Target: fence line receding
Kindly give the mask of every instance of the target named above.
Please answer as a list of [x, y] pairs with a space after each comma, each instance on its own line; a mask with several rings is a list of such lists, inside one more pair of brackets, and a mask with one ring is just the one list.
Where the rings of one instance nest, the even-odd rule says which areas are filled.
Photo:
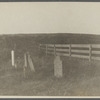
[[64, 56], [68, 56], [82, 58], [89, 59], [89, 61], [93, 59], [96, 60], [100, 60], [100, 44], [40, 44], [39, 47], [39, 49], [44, 51], [46, 54], [46, 55], [50, 54]]

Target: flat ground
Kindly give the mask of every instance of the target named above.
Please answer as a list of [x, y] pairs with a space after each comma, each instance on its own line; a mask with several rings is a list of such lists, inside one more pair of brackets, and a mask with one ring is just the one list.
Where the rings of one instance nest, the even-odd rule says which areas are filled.
[[44, 62], [42, 66], [41, 64], [41, 60], [39, 58], [35, 57], [33, 59], [36, 71], [35, 73], [34, 73], [28, 69], [26, 75], [28, 77], [24, 78], [23, 71], [23, 64], [19, 64], [18, 67], [18, 69], [14, 69], [11, 65], [11, 61], [5, 62], [0, 65], [0, 95], [2, 96], [6, 95], [7, 96], [45, 96], [100, 96], [100, 62], [98, 61], [92, 61], [90, 62], [87, 60], [75, 58], [71, 58], [63, 57], [61, 58], [63, 62], [63, 78], [55, 78], [53, 74], [54, 73], [53, 66], [53, 59], [55, 59], [51, 56], [47, 56], [49, 57], [43, 58]]

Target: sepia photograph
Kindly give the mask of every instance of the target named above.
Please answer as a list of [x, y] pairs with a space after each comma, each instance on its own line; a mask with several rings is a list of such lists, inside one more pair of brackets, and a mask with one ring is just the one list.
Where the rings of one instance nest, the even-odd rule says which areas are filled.
[[22, 98], [29, 97], [38, 97], [43, 98], [47, 97], [48, 98], [53, 97], [57, 98], [80, 97], [100, 97], [100, 3], [98, 2], [0, 2], [0, 97], [24, 97]]

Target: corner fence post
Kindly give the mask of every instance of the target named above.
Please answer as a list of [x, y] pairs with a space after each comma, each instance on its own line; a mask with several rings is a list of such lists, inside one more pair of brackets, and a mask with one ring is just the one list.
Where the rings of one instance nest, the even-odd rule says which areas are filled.
[[92, 49], [91, 43], [89, 46], [89, 61], [91, 61]]

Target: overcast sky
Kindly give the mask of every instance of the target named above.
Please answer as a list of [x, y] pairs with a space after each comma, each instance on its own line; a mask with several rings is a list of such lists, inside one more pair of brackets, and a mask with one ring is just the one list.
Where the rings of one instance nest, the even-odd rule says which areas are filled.
[[18, 2], [20, 3], [16, 2], [17, 3], [11, 2], [13, 3], [0, 3], [0, 34], [10, 34], [27, 33], [25, 34], [32, 33], [83, 33], [96, 34], [100, 34], [100, 3], [98, 2], [59, 2], [22, 2], [24, 3]]

